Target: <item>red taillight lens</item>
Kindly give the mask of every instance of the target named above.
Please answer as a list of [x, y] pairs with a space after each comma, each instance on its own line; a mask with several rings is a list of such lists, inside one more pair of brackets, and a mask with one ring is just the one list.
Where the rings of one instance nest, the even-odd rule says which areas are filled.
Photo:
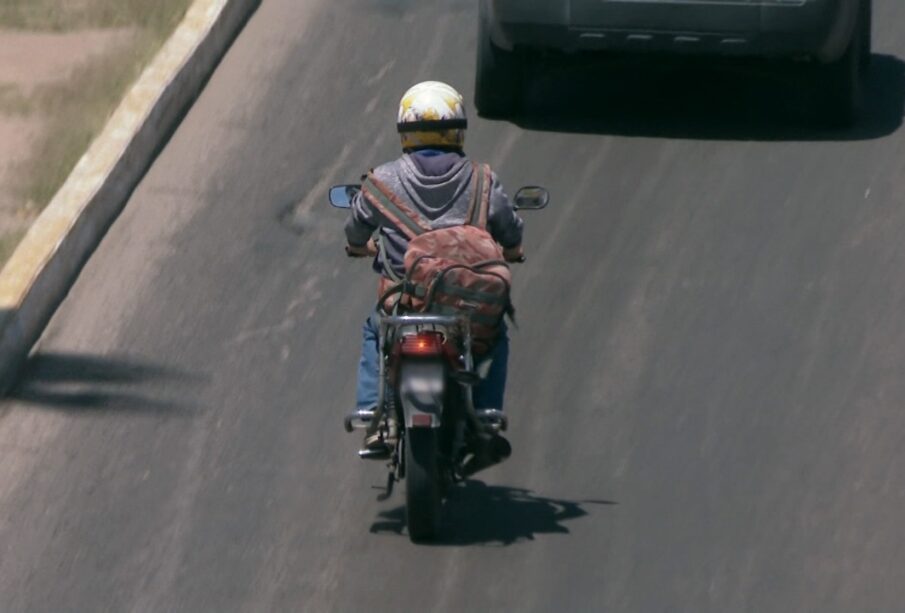
[[416, 428], [429, 428], [433, 426], [433, 416], [429, 414], [416, 413], [411, 416], [411, 427]]
[[416, 334], [403, 337], [401, 349], [403, 355], [418, 357], [436, 356], [442, 354], [443, 338], [442, 334], [435, 332], [420, 332]]

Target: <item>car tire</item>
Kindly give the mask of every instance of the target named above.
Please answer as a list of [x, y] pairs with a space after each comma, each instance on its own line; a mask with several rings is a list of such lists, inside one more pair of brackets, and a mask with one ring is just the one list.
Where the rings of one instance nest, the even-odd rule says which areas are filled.
[[516, 51], [507, 51], [499, 48], [492, 42], [486, 16], [482, 14], [480, 19], [475, 90], [475, 107], [480, 115], [486, 117], [507, 117], [518, 113], [521, 107], [524, 77], [524, 63], [520, 54]]
[[869, 17], [862, 12], [846, 51], [838, 60], [813, 67], [813, 81], [812, 87], [816, 96], [814, 103], [816, 119], [825, 125], [832, 127], [851, 127], [856, 121], [862, 98], [862, 70], [864, 62], [865, 47], [870, 45], [869, 40], [865, 42], [865, 33], [864, 20]]

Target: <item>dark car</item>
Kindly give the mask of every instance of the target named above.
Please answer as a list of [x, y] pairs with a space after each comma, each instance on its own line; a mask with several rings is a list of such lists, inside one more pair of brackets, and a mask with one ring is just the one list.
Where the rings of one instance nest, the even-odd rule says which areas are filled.
[[480, 21], [476, 91], [476, 107], [481, 114], [489, 116], [508, 115], [516, 110], [521, 99], [528, 60], [539, 55], [595, 52], [616, 54], [657, 53], [795, 61], [802, 80], [819, 95], [815, 109], [825, 120], [846, 125], [855, 119], [860, 93], [860, 82], [871, 54], [871, 0], [480, 0]]

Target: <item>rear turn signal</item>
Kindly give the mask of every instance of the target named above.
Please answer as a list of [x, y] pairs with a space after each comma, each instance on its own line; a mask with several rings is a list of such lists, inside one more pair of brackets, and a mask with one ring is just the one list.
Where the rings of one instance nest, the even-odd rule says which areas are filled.
[[439, 332], [420, 332], [416, 334], [403, 337], [401, 351], [404, 356], [421, 357], [437, 356], [442, 353], [443, 337]]

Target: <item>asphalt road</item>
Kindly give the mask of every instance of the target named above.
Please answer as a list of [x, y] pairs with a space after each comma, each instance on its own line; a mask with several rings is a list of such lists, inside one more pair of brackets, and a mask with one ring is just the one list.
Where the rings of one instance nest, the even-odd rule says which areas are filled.
[[905, 135], [900, 128], [905, 82], [905, 6], [896, 0], [876, 0], [876, 50], [867, 121], [852, 131], [826, 132], [801, 125], [789, 84], [764, 77], [646, 66], [602, 83], [590, 67], [542, 67], [529, 99], [529, 114], [517, 123], [476, 120], [469, 136], [469, 152], [494, 164], [508, 186], [539, 182], [551, 188], [555, 203], [527, 220], [529, 261], [517, 273], [521, 328], [514, 333], [509, 400], [515, 456], [455, 493], [441, 544], [415, 547], [403, 533], [402, 495], [379, 503], [384, 470], [354, 457], [360, 439], [343, 433], [340, 419], [352, 402], [359, 329], [375, 291], [367, 265], [342, 256], [342, 214], [325, 206], [325, 189], [397, 154], [394, 109], [404, 88], [427, 77], [447, 80], [472, 95], [475, 6], [467, 0], [266, 0], [98, 250], [49, 327], [18, 389], [0, 408], [0, 606], [3, 611], [327, 611], [902, 611], [905, 586]]

